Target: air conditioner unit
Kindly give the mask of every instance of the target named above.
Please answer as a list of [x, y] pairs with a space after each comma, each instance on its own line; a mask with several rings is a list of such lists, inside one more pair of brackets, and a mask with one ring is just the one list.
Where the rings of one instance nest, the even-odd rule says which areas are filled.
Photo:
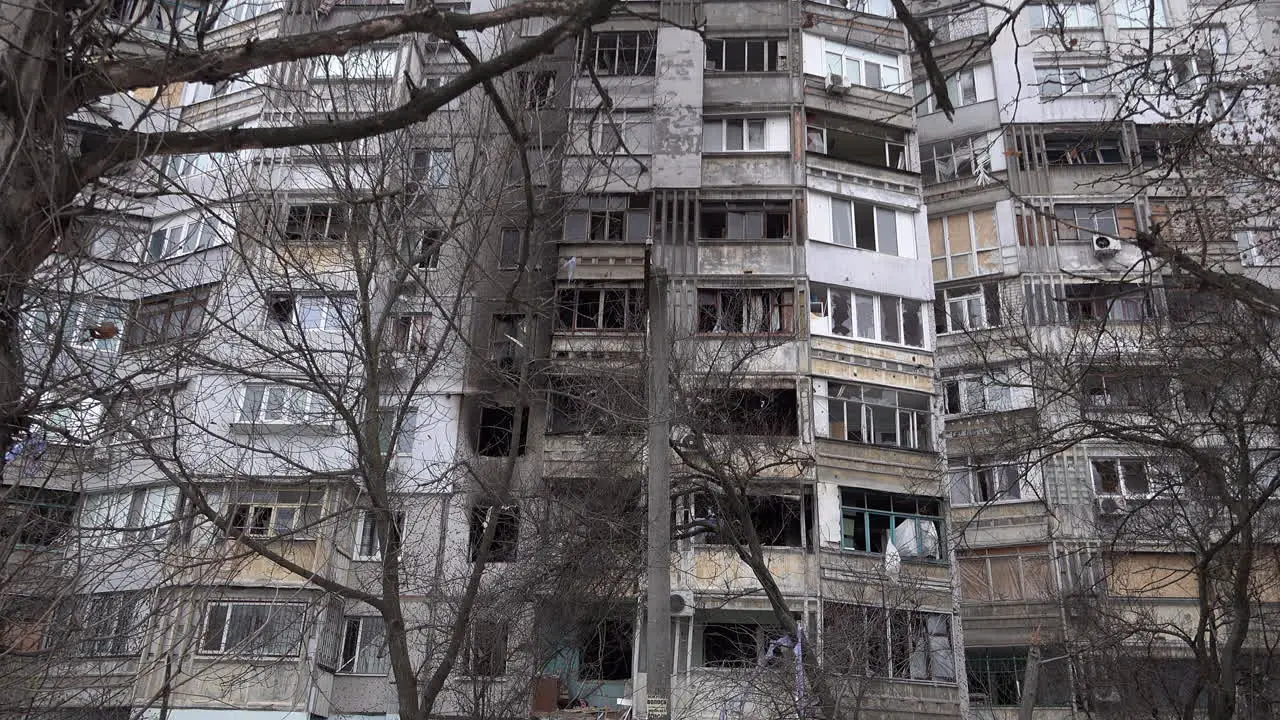
[[1092, 245], [1095, 256], [1102, 258], [1109, 258], [1114, 256], [1119, 252], [1120, 246], [1118, 240], [1102, 235], [1097, 235], [1092, 240]]
[[691, 617], [694, 613], [695, 608], [693, 594], [682, 592], [673, 592], [670, 596], [670, 611], [672, 616], [687, 617]]
[[1115, 496], [1104, 496], [1097, 499], [1098, 512], [1100, 516], [1112, 517], [1124, 514], [1127, 510], [1127, 504], [1124, 498]]
[[825, 83], [825, 88], [827, 92], [835, 94], [845, 92], [847, 88], [844, 76], [836, 74], [831, 74], [827, 76]]

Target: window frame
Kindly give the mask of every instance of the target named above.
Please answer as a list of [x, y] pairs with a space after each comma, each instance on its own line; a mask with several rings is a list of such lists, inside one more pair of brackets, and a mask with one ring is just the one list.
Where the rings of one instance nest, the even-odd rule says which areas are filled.
[[[380, 562], [383, 558], [377, 532], [377, 512], [368, 508], [358, 509], [353, 539], [352, 560], [357, 561], [376, 561]], [[406, 513], [402, 511], [393, 511], [393, 521], [389, 528], [390, 534], [387, 539], [394, 542], [397, 547], [402, 543], [405, 531]]]
[[[633, 77], [654, 75], [656, 70], [656, 37], [653, 31], [587, 31], [579, 43], [579, 62], [582, 69], [599, 77]], [[607, 57], [613, 58], [608, 62], [600, 62]], [[634, 57], [628, 57], [629, 53], [634, 53]]]
[[[652, 211], [648, 194], [609, 194], [585, 198], [565, 214], [563, 241], [567, 243], [641, 243], [651, 236]], [[598, 237], [597, 232], [602, 230], [604, 235]]]
[[[836, 441], [891, 448], [907, 451], [933, 452], [931, 396], [927, 394], [878, 386], [829, 381], [826, 395], [817, 397], [825, 398], [828, 408], [828, 431], [822, 437]], [[876, 426], [873, 408], [891, 409], [894, 416], [893, 427], [895, 443], [877, 442], [874, 435]], [[841, 411], [839, 425], [845, 428], [844, 437], [837, 437], [832, 430], [836, 417], [833, 411], [836, 403], [840, 403]], [[849, 431], [854, 428], [849, 421], [851, 406], [857, 406], [857, 428], [860, 439], [849, 439]], [[902, 395], [914, 401], [915, 407], [902, 404]], [[894, 403], [890, 404], [874, 395], [886, 398], [891, 395]], [[904, 420], [908, 437], [903, 438]], [[868, 393], [874, 393], [872, 400], [867, 401]]]
[[[793, 288], [704, 288], [697, 288], [696, 298], [697, 308], [697, 335], [710, 335], [793, 336], [796, 328], [795, 317], [795, 292]], [[777, 328], [773, 327], [772, 314], [777, 311]], [[705, 312], [708, 307], [714, 308], [714, 316]], [[707, 318], [712, 318], [711, 328], [706, 327]], [[705, 299], [714, 297], [712, 304]], [[722, 325], [727, 319], [731, 325]], [[738, 315], [735, 322], [732, 314]]]
[[[786, 39], [742, 37], [740, 38], [710, 38], [706, 40], [705, 55], [705, 71], [712, 73], [732, 73], [753, 74], [774, 73], [783, 71], [779, 59], [779, 50]], [[731, 53], [741, 43], [742, 69], [729, 69]], [[763, 44], [763, 55], [758, 69], [752, 69], [752, 48]]]
[[453, 186], [457, 175], [457, 158], [453, 148], [428, 147], [413, 149], [410, 154], [410, 175], [424, 187], [431, 188], [447, 188]]
[[[980, 506], [1010, 502], [1021, 502], [1029, 498], [1025, 481], [1021, 464], [1015, 461], [967, 456], [949, 459], [948, 472], [950, 504], [954, 506]], [[965, 489], [963, 495], [957, 494], [957, 487]]]
[[[898, 233], [898, 216], [900, 211], [896, 208], [879, 204], [858, 198], [850, 198], [830, 195], [832, 238], [831, 243], [843, 247], [889, 255], [899, 257], [904, 244]], [[886, 213], [892, 215], [893, 240], [892, 253], [887, 247], [887, 238], [882, 237], [884, 232]], [[864, 208], [870, 208], [870, 227], [873, 231], [869, 243], [859, 230], [859, 226], [867, 227], [867, 217], [859, 219], [860, 213], [869, 212]], [[848, 220], [844, 220], [840, 207], [848, 207]], [[841, 240], [841, 231], [848, 229], [848, 242]], [[909, 237], [906, 241], [913, 242]]]
[[981, 375], [961, 375], [957, 376], [944, 377], [941, 382], [943, 389], [942, 398], [943, 414], [947, 416], [956, 416], [1005, 412], [1013, 409], [1012, 388], [1007, 382], [1003, 383], [994, 377]]
[[393, 352], [418, 355], [433, 352], [431, 326], [432, 314], [425, 312], [393, 313], [389, 318], [390, 328], [390, 335], [387, 341], [387, 348]]
[[[228, 644], [232, 623], [232, 611], [238, 607], [253, 607], [292, 608], [298, 614], [293, 623], [287, 623], [288, 618], [279, 617], [282, 627], [296, 629], [297, 635], [292, 652], [277, 653], [259, 652], [264, 649], [259, 642], [254, 649], [260, 651], [244, 654], [249, 657], [280, 658], [297, 657], [302, 649], [303, 631], [302, 626], [305, 621], [305, 603], [279, 603], [263, 601], [218, 600], [205, 603], [197, 654], [208, 656], [230, 655], [234, 654], [235, 649], [267, 628], [259, 628], [234, 644]], [[208, 649], [209, 631], [215, 606], [227, 608], [222, 620], [222, 629], [217, 649]], [[268, 615], [268, 624], [273, 616]]]
[[146, 264], [191, 255], [221, 246], [226, 243], [221, 234], [221, 228], [226, 224], [216, 213], [206, 210], [192, 217], [185, 217], [177, 224], [164, 226], [150, 231], [146, 237], [140, 262]]
[[[315, 391], [287, 384], [277, 383], [254, 382], [245, 384], [242, 388], [236, 423], [262, 425], [293, 425], [304, 424], [326, 416], [329, 409], [324, 398]], [[301, 398], [302, 407], [294, 417], [286, 411], [282, 411], [281, 416], [275, 419], [265, 417], [268, 412], [268, 394], [272, 392], [281, 392], [298, 396], [293, 399], [286, 397], [281, 407], [282, 409], [297, 402], [297, 398]], [[263, 389], [255, 411], [250, 414], [251, 394], [259, 388]]]
[[[1097, 2], [1067, 2], [1065, 3], [1035, 3], [1027, 6], [1029, 26], [1034, 30], [1051, 31], [1056, 30], [1097, 29], [1101, 28], [1101, 13]], [[1089, 13], [1083, 13], [1084, 9], [1089, 9], [1091, 21], [1085, 17]]]
[[[845, 337], [858, 341], [878, 343], [926, 350], [928, 342], [924, 321], [926, 301], [863, 291], [853, 288], [811, 283], [810, 296], [811, 300], [810, 315], [831, 318], [830, 332], [815, 331], [811, 321], [810, 330], [822, 335]], [[891, 299], [899, 308], [896, 313], [898, 340], [885, 339], [885, 306]], [[859, 298], [870, 299], [872, 311], [871, 325], [872, 333], [868, 335], [863, 334], [859, 306]], [[916, 306], [917, 324], [914, 330], [919, 333], [920, 344], [908, 342], [908, 321], [911, 304]], [[835, 322], [838, 304], [843, 307], [850, 324], [850, 332], [846, 334], [838, 331]], [[817, 301], [822, 312], [814, 313], [813, 297], [819, 293], [822, 297]], [[847, 295], [849, 304], [845, 306], [836, 295]]]
[[[379, 677], [386, 676], [390, 669], [390, 660], [386, 647], [385, 620], [380, 616], [344, 616], [342, 640], [334, 673], [343, 675]], [[370, 671], [367, 667], [363, 672], [357, 670], [365, 653], [373, 649], [366, 645], [367, 641], [366, 625], [372, 622], [383, 623], [381, 634], [382, 639], [380, 656], [375, 653], [375, 657], [380, 657], [385, 666], [381, 671]], [[354, 636], [352, 632], [353, 622], [355, 629]]]
[[[735, 117], [731, 118], [705, 118], [703, 122], [703, 134], [702, 153], [707, 154], [734, 153], [761, 153], [770, 151], [768, 140], [768, 123], [766, 117]], [[736, 128], [742, 147], [730, 147], [730, 128]], [[752, 126], [758, 127], [758, 146], [753, 147], [751, 143]], [[718, 135], [719, 147], [713, 147], [710, 143], [710, 139]], [[708, 132], [711, 127], [719, 127], [713, 132]]]
[[419, 271], [438, 271], [442, 247], [445, 240], [445, 232], [438, 228], [424, 228], [419, 230], [411, 229], [406, 231], [403, 237], [400, 250], [404, 260]]
[[[841, 532], [841, 552], [883, 556], [885, 550], [874, 550], [872, 517], [888, 518], [889, 526], [885, 549], [892, 543], [898, 550], [903, 561], [945, 564], [949, 562], [947, 547], [947, 525], [942, 498], [883, 492], [859, 488], [840, 487]], [[894, 534], [902, 524], [894, 524], [897, 519], [914, 522], [916, 546], [914, 553], [906, 553], [894, 540]], [[917, 508], [917, 512], [906, 512], [894, 509], [886, 510], [868, 507], [871, 496], [883, 496], [892, 506], [900, 503], [913, 502]], [[929, 523], [933, 529], [937, 555], [929, 555], [927, 532], [921, 532], [922, 523]], [[850, 544], [849, 540], [851, 536], [846, 529], [852, 520], [855, 533], [861, 524], [863, 549], [859, 549], [858, 543]], [[921, 503], [932, 503], [936, 505], [936, 515], [930, 515], [919, 510]], [[847, 504], [846, 499], [858, 494], [862, 494], [864, 501], [862, 507]], [[859, 515], [863, 516], [860, 524], [857, 519]]]
[[[1070, 96], [1105, 96], [1111, 94], [1110, 82], [1114, 78], [1108, 78], [1105, 66], [1082, 64], [1035, 65], [1035, 88], [1041, 101], [1050, 101]], [[1052, 91], [1056, 87], [1058, 92]]]
[[[557, 287], [556, 294], [555, 332], [572, 333], [634, 333], [642, 330], [647, 316], [644, 305], [646, 299], [644, 288], [635, 285], [621, 284], [574, 284], [568, 287]], [[621, 306], [624, 313], [621, 326], [606, 326], [606, 319], [611, 319], [609, 293], [621, 293]], [[589, 308], [593, 303], [596, 309], [592, 316], [582, 312], [583, 307]], [[580, 320], [593, 316], [594, 326], [584, 325]], [[584, 302], [584, 294], [597, 294], [596, 300]], [[565, 301], [571, 297], [571, 303]], [[572, 320], [566, 324], [566, 319]]]
[[468, 560], [471, 564], [477, 561], [484, 531], [488, 522], [492, 521], [497, 523], [485, 560], [486, 564], [519, 562], [520, 558], [519, 548], [520, 544], [521, 508], [518, 504], [502, 505], [480, 502], [470, 504], [469, 515]]
[[[985, 174], [992, 172], [991, 149], [993, 144], [985, 132], [967, 137], [941, 141], [920, 146], [920, 162], [921, 174], [927, 184], [937, 184], [975, 177], [981, 177]], [[951, 171], [945, 178], [939, 171], [950, 165]], [[969, 169], [967, 173], [961, 171], [961, 161], [966, 163]], [[940, 154], [940, 150], [948, 151]]]
[[[208, 303], [216, 286], [211, 284], [170, 293], [148, 296], [141, 299], [134, 305], [122, 343], [124, 351], [196, 338], [200, 335], [208, 309]], [[142, 333], [149, 329], [143, 321], [144, 317], [149, 320], [160, 318], [158, 337], [153, 338], [143, 337]], [[175, 330], [176, 334], [170, 334], [171, 320], [180, 314], [181, 321]]]
[[[1144, 30], [1170, 26], [1168, 5], [1162, 0], [1115, 0], [1112, 5], [1112, 11], [1115, 16], [1118, 27], [1123, 30], [1135, 29]], [[1135, 10], [1141, 10], [1138, 15], [1133, 14]]]
[[[1102, 498], [1146, 499], [1152, 496], [1150, 467], [1146, 459], [1134, 456], [1107, 456], [1090, 458], [1090, 470], [1091, 484], [1095, 497]], [[1104, 490], [1105, 478], [1100, 474], [1099, 465], [1108, 464], [1113, 466], [1117, 483], [1117, 490], [1113, 492]], [[1130, 474], [1134, 467], [1139, 467], [1144, 489], [1140, 492], [1129, 489]]]
[[[897, 94], [906, 95], [911, 93], [911, 83], [903, 69], [902, 56], [875, 52], [834, 42], [824, 38], [822, 51], [823, 57], [823, 69], [826, 75], [839, 75], [846, 85], [855, 85]], [[872, 73], [880, 79], [878, 84], [869, 84]], [[886, 70], [890, 70], [895, 79], [890, 83], [886, 77]], [[840, 72], [834, 72], [835, 67], [832, 61], [838, 61]], [[852, 67], [856, 72], [856, 79], [848, 72]], [[894, 61], [891, 65], [888, 61], [891, 57]]]
[[326, 202], [300, 202], [287, 205], [284, 210], [284, 224], [280, 232], [286, 242], [299, 244], [324, 246], [340, 244], [346, 241], [355, 223], [355, 214], [351, 208], [340, 203]]
[[[323, 494], [315, 494], [309, 491], [286, 489], [261, 489], [244, 492], [238, 497], [230, 499], [227, 504], [227, 523], [225, 535], [229, 538], [236, 538], [242, 535], [257, 540], [312, 540], [318, 526], [319, 517], [323, 512]], [[292, 519], [286, 528], [278, 522], [282, 511], [290, 511]], [[281, 501], [281, 493], [302, 493], [298, 501]], [[261, 531], [257, 531], [264, 510], [269, 512]]]
[[[1003, 323], [1003, 308], [998, 279], [975, 284], [969, 283], [937, 289], [935, 293], [935, 332], [939, 335], [974, 332], [1001, 327]], [[955, 302], [965, 309], [963, 326], [953, 321], [956, 316], [952, 312], [952, 306]], [[976, 318], [981, 320], [980, 326], [972, 326], [967, 322]]]

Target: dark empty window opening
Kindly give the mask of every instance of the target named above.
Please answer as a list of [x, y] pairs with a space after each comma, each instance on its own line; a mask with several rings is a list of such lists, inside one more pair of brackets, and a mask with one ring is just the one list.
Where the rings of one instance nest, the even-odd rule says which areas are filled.
[[798, 434], [796, 393], [793, 388], [760, 390], [734, 389], [704, 392], [701, 401], [697, 404], [695, 416], [703, 432], [714, 435], [755, 435], [786, 436]]
[[1115, 164], [1122, 163], [1126, 160], [1119, 137], [1106, 137], [1067, 135], [1046, 135], [1044, 139], [1045, 157], [1048, 165], [1089, 164]]
[[468, 645], [464, 656], [467, 666], [467, 674], [474, 677], [497, 677], [505, 674], [507, 662], [509, 625], [505, 620], [475, 617], [468, 631]]
[[1065, 303], [1067, 319], [1072, 322], [1082, 323], [1107, 321], [1116, 322], [1137, 322], [1145, 319], [1152, 314], [1150, 298], [1144, 286], [1133, 283], [1080, 283], [1065, 285], [1061, 302]]
[[714, 72], [778, 72], [778, 51], [780, 41], [761, 39], [708, 39], [706, 43], [706, 70]]
[[481, 504], [471, 507], [469, 538], [470, 559], [473, 563], [480, 557], [485, 529], [491, 521], [497, 523], [487, 553], [483, 559], [487, 562], [514, 562], [517, 558], [519, 527], [519, 508], [515, 506], [497, 506]]
[[557, 328], [564, 331], [635, 331], [641, 329], [644, 323], [643, 292], [640, 287], [589, 287], [564, 288], [557, 292]]
[[501, 232], [501, 242], [499, 260], [499, 269], [510, 269], [518, 267], [523, 244], [521, 231], [517, 228], [504, 228]]
[[[751, 523], [762, 545], [774, 547], [801, 547], [805, 546], [802, 516], [802, 503], [799, 498], [780, 496], [747, 496], [745, 500]], [[709, 496], [700, 496], [695, 504], [695, 512], [699, 520], [708, 521], [718, 529], [703, 536], [707, 544], [734, 544], [745, 541], [742, 529], [737, 527], [737, 519], [728, 517], [722, 510], [718, 510], [713, 498]]]
[[632, 679], [632, 665], [634, 626], [631, 620], [624, 618], [610, 618], [585, 626], [582, 630], [581, 663], [579, 669], [579, 680], [622, 681]]
[[786, 334], [792, 333], [794, 328], [794, 310], [793, 291], [788, 289], [745, 290], [739, 289], [699, 289], [698, 294], [698, 332], [703, 333]]
[[855, 163], [907, 171], [906, 144], [906, 134], [867, 126], [852, 126], [832, 118], [810, 115], [806, 132], [806, 148], [808, 152], [823, 154], [833, 158]]
[[749, 204], [702, 202], [699, 219], [700, 225], [699, 236], [705, 240], [733, 240], [737, 241], [770, 240], [783, 240], [792, 238], [791, 217], [791, 207], [789, 203], [766, 202]]
[[754, 667], [766, 656], [769, 642], [782, 634], [779, 629], [752, 623], [710, 623], [703, 626], [702, 635], [703, 665], [709, 667], [735, 668]]
[[[510, 455], [513, 428], [515, 417], [514, 409], [507, 407], [483, 407], [481, 411], [476, 446], [477, 453], [482, 456], [493, 457], [506, 457]], [[517, 450], [517, 455], [523, 455], [525, 451], [528, 426], [528, 408], [522, 408], [521, 415], [522, 419]]]
[[52, 545], [70, 529], [79, 496], [79, 493], [21, 486], [0, 486], [0, 542], [16, 537], [17, 545], [46, 546]]

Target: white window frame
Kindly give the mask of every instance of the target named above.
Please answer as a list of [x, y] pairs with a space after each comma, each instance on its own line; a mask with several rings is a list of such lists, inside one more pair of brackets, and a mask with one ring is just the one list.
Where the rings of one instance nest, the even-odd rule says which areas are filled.
[[[948, 77], [946, 81], [947, 95], [954, 108], [959, 108], [979, 103], [977, 87], [977, 67], [967, 67]], [[916, 97], [923, 109], [923, 115], [939, 111], [936, 93], [932, 93], [929, 83], [924, 79], [914, 85]], [[988, 67], [984, 65], [979, 67]]]
[[1062, 3], [1031, 4], [1026, 8], [1031, 28], [1039, 30], [1100, 28], [1099, 8], [1096, 2], [1066, 2]]
[[[285, 425], [304, 424], [327, 414], [329, 409], [323, 398], [316, 392], [291, 385], [263, 383], [250, 383], [243, 388], [238, 406], [238, 422], [262, 425]], [[274, 397], [279, 397], [279, 413], [273, 413], [270, 407]], [[251, 412], [253, 393], [258, 393], [257, 408]]]
[[[830, 330], [814, 330], [820, 334], [918, 349], [927, 349], [928, 343], [924, 314], [927, 302], [908, 298], [871, 293], [850, 288], [831, 286], [818, 286], [814, 289], [820, 294], [820, 312], [814, 312], [815, 307], [811, 304], [810, 315], [832, 319]], [[838, 333], [834, 325], [834, 309], [838, 301], [837, 294], [849, 294], [849, 305], [847, 309], [851, 326], [849, 335]], [[896, 302], [898, 308], [896, 322], [899, 340], [885, 339], [883, 335], [885, 306], [891, 301]], [[906, 320], [910, 304], [915, 304], [922, 344], [914, 345], [906, 342]], [[858, 313], [859, 299], [870, 303], [873, 311], [871, 332], [865, 332]]]
[[161, 223], [161, 227], [153, 230], [148, 234], [143, 253], [143, 262], [154, 262], [206, 250], [224, 244], [220, 227], [224, 224], [215, 214], [206, 211], [197, 216], [172, 225]]
[[[899, 94], [910, 94], [910, 83], [905, 77], [902, 67], [901, 57], [878, 53], [847, 46], [824, 39], [823, 48], [823, 67], [826, 74], [840, 76], [845, 85], [857, 85]], [[870, 84], [869, 78], [872, 68], [879, 79], [879, 84]]]
[[[912, 242], [912, 238], [900, 238], [898, 232], [898, 209], [880, 205], [862, 199], [831, 196], [830, 201], [832, 220], [832, 243], [841, 246], [896, 256], [900, 256], [903, 242]], [[858, 205], [872, 207], [874, 236], [871, 240], [874, 247], [865, 247], [858, 242], [866, 239], [858, 237], [856, 215]], [[837, 236], [836, 229], [842, 225], [835, 220], [843, 215], [841, 210], [848, 207], [848, 226], [850, 233], [847, 243]], [[886, 226], [893, 227], [894, 245], [892, 253], [882, 247], [885, 243], [884, 235]], [[885, 221], [891, 215], [892, 223]]]
[[1169, 26], [1169, 17], [1168, 8], [1164, 0], [1115, 0], [1112, 9], [1115, 15], [1118, 27], [1122, 29], [1148, 29], [1154, 25], [1155, 29]]
[[[729, 37], [725, 38], [707, 38], [707, 56], [712, 55], [712, 43], [719, 43], [719, 52], [715, 53], [716, 57], [706, 57], [706, 71], [716, 73], [732, 73], [755, 74], [780, 72], [782, 65], [779, 59], [779, 49], [785, 45], [785, 40], [774, 38], [758, 38]], [[741, 43], [743, 70], [728, 70], [728, 59], [737, 53], [730, 53], [732, 43], [734, 51]], [[752, 54], [749, 48], [760, 45], [764, 63], [762, 69], [751, 69], [750, 64]]]
[[[335, 674], [365, 676], [386, 676], [391, 667], [386, 645], [385, 620], [380, 616], [344, 616], [343, 621], [342, 643], [339, 652], [338, 663], [335, 669]], [[382, 641], [379, 645], [370, 646], [370, 635], [377, 638], [379, 633], [370, 633], [368, 626], [374, 623], [382, 623], [384, 628], [380, 634]], [[365, 655], [370, 652], [374, 652], [377, 665], [372, 668], [360, 666], [368, 660]], [[354, 646], [350, 643], [354, 638]], [[355, 632], [351, 633], [354, 626]]]
[[[311, 538], [316, 528], [313, 523], [322, 509], [323, 493], [292, 490], [257, 490], [241, 493], [240, 497], [231, 499], [227, 506], [228, 532], [230, 536], [242, 535], [257, 539], [267, 539], [280, 537], [305, 540]], [[280, 500], [280, 492], [301, 493], [301, 500], [285, 502]], [[235, 517], [243, 507], [246, 521], [242, 527], [234, 525]], [[282, 511], [290, 513], [292, 519], [285, 524], [279, 523]], [[266, 512], [266, 524], [259, 529], [258, 522]]]
[[342, 80], [380, 80], [394, 77], [399, 67], [401, 51], [399, 47], [375, 46], [353, 48], [343, 55], [325, 55], [314, 59], [311, 78], [317, 81]]
[[[704, 120], [702, 149], [704, 153], [745, 152], [768, 152], [768, 123], [764, 117], [752, 117], [750, 118], [721, 118]], [[741, 147], [730, 147], [730, 128], [735, 128], [741, 140]], [[752, 128], [758, 128], [758, 144], [752, 144]], [[710, 140], [716, 132], [719, 136], [719, 143], [711, 143]], [[716, 128], [709, 133], [710, 128]]]
[[[296, 612], [296, 616], [291, 623], [283, 622], [285, 632], [289, 628], [296, 628], [298, 641], [293, 651], [280, 654], [261, 652], [264, 648], [257, 642], [255, 649], [260, 652], [248, 652], [244, 654], [253, 657], [296, 657], [302, 649], [302, 626], [305, 621], [305, 605], [301, 603], [280, 603], [245, 601], [217, 601], [206, 604], [199, 640], [199, 655], [224, 655], [234, 652], [236, 648], [253, 638], [252, 634], [234, 644], [228, 644], [230, 631], [233, 624], [233, 613], [236, 608], [265, 606]], [[226, 607], [218, 649], [207, 649], [205, 645], [214, 607]], [[277, 621], [287, 621], [291, 618], [275, 617]], [[274, 615], [268, 618], [269, 623]]]
[[[382, 561], [382, 554], [376, 532], [376, 517], [372, 510], [360, 509], [357, 516], [352, 553], [353, 560], [362, 561]], [[402, 541], [404, 537], [405, 513], [401, 512], [394, 512], [396, 529]]]
[[139, 592], [108, 592], [73, 596], [72, 601], [72, 617], [59, 617], [64, 625], [50, 635], [56, 645], [59, 634], [71, 634], [70, 640], [74, 640], [76, 657], [91, 658], [125, 657], [137, 655], [142, 650], [144, 630], [150, 607], [146, 594]]
[[[832, 436], [829, 425], [824, 437], [843, 442], [855, 442], [868, 445], [930, 452], [933, 446], [932, 430], [929, 426], [931, 415], [929, 409], [908, 407], [896, 400], [900, 395], [915, 396], [927, 404], [927, 395], [909, 391], [850, 383], [829, 382], [826, 398], [829, 414], [833, 401], [841, 403], [842, 415], [840, 424], [848, 428], [848, 410], [857, 406], [856, 412], [860, 413], [858, 423], [861, 440], [851, 440]], [[891, 409], [894, 415], [893, 427], [897, 443], [881, 443], [873, 436], [875, 425], [872, 407]], [[889, 404], [865, 400], [864, 389], [873, 393], [894, 393], [895, 403]], [[848, 388], [848, 390], [833, 392], [832, 388]], [[905, 438], [902, 432], [905, 421], [907, 432]], [[834, 418], [828, 414], [829, 423]], [[920, 427], [922, 418], [925, 426]]]
[[272, 309], [268, 307], [267, 323], [286, 324], [306, 332], [339, 332], [349, 328], [355, 310], [354, 297], [340, 295], [291, 294], [284, 293], [268, 297], [268, 305], [283, 301], [290, 302], [289, 318], [276, 317]]
[[89, 494], [81, 511], [79, 525], [92, 536], [92, 545], [112, 547], [119, 546], [127, 542], [146, 543], [164, 542], [168, 538], [177, 513], [180, 493], [175, 486], [161, 486], [122, 492]]
[[[1150, 465], [1144, 458], [1128, 456], [1109, 456], [1090, 458], [1090, 474], [1095, 497], [1150, 498]], [[1106, 492], [1102, 490], [1098, 470], [1098, 465], [1103, 463], [1112, 464], [1117, 474], [1119, 492]], [[1128, 486], [1129, 477], [1125, 469], [1125, 465], [1139, 465], [1143, 468], [1142, 473], [1147, 486], [1146, 490], [1142, 492], [1133, 492]]]
[[[1091, 205], [1062, 203], [1053, 206], [1053, 211], [1058, 242], [1078, 242], [1091, 243], [1094, 236], [1102, 235], [1114, 238], [1119, 237], [1119, 216], [1116, 205], [1108, 204]], [[1099, 222], [1100, 217], [1104, 222]]]
[[388, 341], [389, 349], [395, 352], [414, 354], [424, 354], [432, 351], [431, 321], [432, 317], [429, 313], [416, 312], [418, 313], [400, 313], [390, 316], [389, 326], [385, 332], [389, 333]]
[[1114, 78], [1105, 77], [1106, 67], [1090, 65], [1040, 65], [1035, 67], [1037, 91], [1041, 100], [1052, 100], [1069, 96], [1104, 95], [1111, 93], [1111, 85]]

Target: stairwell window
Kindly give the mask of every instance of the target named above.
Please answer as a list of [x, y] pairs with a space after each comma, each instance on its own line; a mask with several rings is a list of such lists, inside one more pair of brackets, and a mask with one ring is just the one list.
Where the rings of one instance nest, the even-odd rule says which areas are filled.
[[423, 313], [411, 313], [392, 316], [390, 320], [390, 331], [389, 349], [395, 352], [418, 354], [430, 353], [433, 349], [431, 338], [431, 315]]
[[383, 548], [378, 531], [385, 525], [386, 539], [389, 547], [399, 549], [402, 541], [406, 517], [404, 512], [393, 512], [390, 524], [386, 523], [386, 515], [372, 510], [359, 510], [355, 532], [355, 545], [353, 551], [353, 559], [363, 561], [380, 561], [383, 556]]
[[504, 619], [476, 617], [468, 627], [466, 645], [463, 651], [464, 674], [473, 677], [500, 677], [506, 674], [507, 666], [509, 634], [509, 623]]
[[707, 39], [706, 44], [706, 71], [750, 73], [775, 72], [779, 70], [778, 54], [781, 41], [769, 39]]
[[411, 157], [411, 172], [413, 177], [423, 182], [427, 187], [438, 188], [448, 187], [453, 184], [456, 173], [455, 155], [453, 149], [443, 148], [415, 150]]
[[441, 251], [445, 238], [444, 232], [437, 228], [428, 228], [419, 230], [407, 230], [403, 237], [400, 251], [403, 261], [421, 271], [433, 271], [438, 269]]
[[283, 657], [296, 656], [300, 651], [305, 621], [305, 605], [299, 603], [227, 602], [217, 602], [206, 605], [205, 621], [199, 650], [200, 654], [226, 654], [237, 653], [254, 657]]
[[922, 393], [863, 385], [842, 384], [829, 382], [827, 400], [829, 425], [826, 437], [838, 440], [916, 450], [930, 450], [932, 442], [930, 428], [930, 396]]
[[591, 32], [586, 34], [580, 46], [580, 55], [583, 70], [602, 76], [632, 76], [653, 75], [655, 68], [654, 34], [650, 32], [633, 32]]
[[[510, 455], [515, 419], [515, 409], [508, 407], [483, 407], [480, 412], [479, 425], [476, 437], [476, 450], [479, 455], [487, 457], [506, 457]], [[516, 450], [518, 455], [523, 455], [526, 448], [529, 414], [527, 407], [521, 409], [521, 426]]]
[[1145, 497], [1150, 494], [1150, 485], [1147, 464], [1144, 460], [1131, 458], [1108, 458], [1091, 460], [1092, 475], [1095, 493], [1100, 496]]
[[794, 329], [794, 291], [787, 289], [748, 290], [737, 289], [698, 289], [698, 332], [703, 333], [769, 334], [791, 334]]
[[386, 645], [385, 620], [379, 616], [345, 617], [341, 657], [335, 672], [345, 674], [385, 676], [390, 668]]
[[470, 560], [474, 563], [481, 555], [485, 531], [489, 523], [496, 523], [492, 537], [484, 556], [485, 562], [503, 563], [516, 561], [518, 548], [520, 510], [518, 506], [497, 506], [481, 504], [472, 507], [470, 515], [469, 536]]

